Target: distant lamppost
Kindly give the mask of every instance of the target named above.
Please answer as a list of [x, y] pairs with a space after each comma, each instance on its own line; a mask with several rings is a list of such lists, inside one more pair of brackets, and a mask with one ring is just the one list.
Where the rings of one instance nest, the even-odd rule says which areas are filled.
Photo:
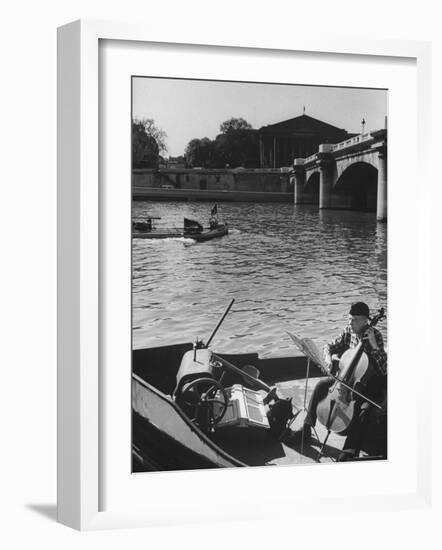
[[361, 122], [362, 128], [362, 132], [360, 133], [364, 134], [365, 126], [366, 122], [364, 118], [363, 118]]

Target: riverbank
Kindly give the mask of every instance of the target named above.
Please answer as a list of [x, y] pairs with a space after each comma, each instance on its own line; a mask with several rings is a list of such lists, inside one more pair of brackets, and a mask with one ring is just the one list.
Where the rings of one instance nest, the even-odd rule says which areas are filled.
[[293, 187], [290, 183], [288, 169], [270, 169], [252, 168], [218, 169], [193, 168], [172, 169], [161, 168], [157, 169], [133, 169], [132, 174], [132, 191], [134, 200], [149, 200], [243, 202], [294, 202], [294, 197]]
[[147, 201], [151, 200], [158, 201], [182, 201], [237, 202], [284, 202], [286, 203], [293, 202], [293, 193], [289, 192], [261, 192], [245, 191], [186, 189], [175, 189], [149, 188], [142, 186], [133, 186], [132, 193], [132, 197], [134, 201]]

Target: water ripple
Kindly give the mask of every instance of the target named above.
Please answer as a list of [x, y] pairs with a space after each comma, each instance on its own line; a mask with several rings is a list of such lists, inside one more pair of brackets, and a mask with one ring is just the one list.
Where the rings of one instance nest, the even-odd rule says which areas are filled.
[[[315, 339], [321, 345], [343, 327], [350, 302], [363, 298], [373, 309], [387, 304], [387, 227], [377, 223], [372, 213], [336, 211], [319, 212], [315, 207], [296, 207], [291, 204], [272, 204], [228, 203], [219, 205], [220, 216], [230, 223], [229, 236], [200, 244], [188, 239], [133, 240], [133, 340], [135, 348], [147, 347], [194, 340], [196, 336], [207, 338], [230, 299], [235, 298], [235, 304], [213, 342], [218, 351], [233, 352], [259, 351], [270, 354], [292, 349], [284, 331], [290, 330]], [[166, 225], [179, 227], [184, 216], [204, 221], [212, 207], [206, 203], [172, 203], [136, 202], [134, 206], [134, 216], [160, 216]], [[385, 327], [381, 327], [386, 338]]]

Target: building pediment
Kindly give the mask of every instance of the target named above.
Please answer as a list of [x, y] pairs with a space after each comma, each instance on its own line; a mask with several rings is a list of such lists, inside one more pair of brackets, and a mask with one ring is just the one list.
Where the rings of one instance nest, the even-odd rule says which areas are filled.
[[297, 117], [276, 123], [264, 126], [259, 129], [259, 133], [264, 134], [269, 134], [273, 135], [278, 134], [298, 134], [315, 135], [317, 134], [322, 136], [328, 134], [332, 135], [341, 134], [346, 134], [345, 130], [304, 114]]

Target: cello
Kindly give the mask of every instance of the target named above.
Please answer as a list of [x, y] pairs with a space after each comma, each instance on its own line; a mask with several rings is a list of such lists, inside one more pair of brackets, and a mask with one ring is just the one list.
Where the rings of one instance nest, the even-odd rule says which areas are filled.
[[[367, 398], [361, 392], [353, 390], [356, 384], [366, 382], [373, 374], [373, 367], [370, 362], [368, 357], [363, 348], [364, 340], [363, 336], [357, 346], [344, 352], [339, 361], [339, 371], [336, 376], [332, 376], [336, 381], [330, 388], [325, 398], [317, 404], [317, 419], [328, 429], [328, 434], [332, 431], [340, 435], [345, 435], [353, 420], [355, 408], [355, 404], [354, 393], [378, 408], [382, 409], [381, 406]], [[373, 327], [380, 321], [385, 318], [384, 308], [381, 308], [377, 314], [373, 317], [367, 327]]]

